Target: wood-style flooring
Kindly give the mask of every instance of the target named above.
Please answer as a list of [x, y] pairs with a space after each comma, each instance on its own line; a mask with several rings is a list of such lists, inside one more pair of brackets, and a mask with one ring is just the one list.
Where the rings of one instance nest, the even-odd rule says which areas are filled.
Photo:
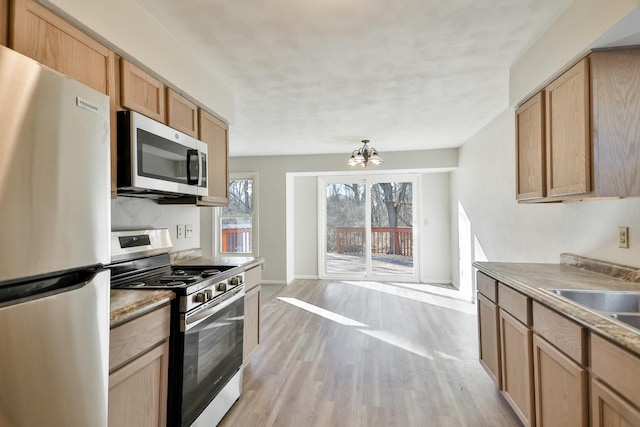
[[427, 285], [410, 285], [369, 282], [298, 280], [283, 289], [262, 306], [262, 323], [261, 344], [244, 373], [243, 391], [240, 398], [221, 422], [221, 426], [263, 427], [268, 426], [437, 426], [498, 427], [519, 426], [517, 419], [478, 362], [477, 330], [475, 305], [432, 293]]

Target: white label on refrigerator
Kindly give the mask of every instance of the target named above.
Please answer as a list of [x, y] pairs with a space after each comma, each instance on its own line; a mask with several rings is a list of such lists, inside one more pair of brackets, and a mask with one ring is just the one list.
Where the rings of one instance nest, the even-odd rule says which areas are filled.
[[76, 97], [76, 104], [78, 107], [94, 113], [98, 113], [100, 110], [99, 106], [96, 105], [86, 100], [79, 97]]

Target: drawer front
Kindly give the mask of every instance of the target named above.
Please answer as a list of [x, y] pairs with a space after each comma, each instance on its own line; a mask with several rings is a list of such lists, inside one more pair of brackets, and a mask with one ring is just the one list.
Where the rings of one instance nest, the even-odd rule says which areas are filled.
[[536, 333], [544, 338], [555, 346], [575, 361], [583, 366], [587, 366], [586, 335], [586, 329], [556, 312], [534, 301], [533, 304], [533, 328]]
[[531, 326], [531, 304], [530, 299], [526, 296], [499, 282], [498, 287], [498, 295], [499, 305], [501, 309], [506, 311], [525, 325]]
[[497, 300], [497, 281], [489, 276], [479, 271], [477, 273], [477, 291], [496, 304]]
[[170, 306], [166, 305], [162, 307], [116, 327], [111, 329], [110, 336], [109, 368], [110, 372], [121, 366], [130, 360], [147, 351], [168, 338], [170, 329], [169, 323], [170, 319]]
[[640, 407], [640, 382], [637, 381], [640, 376], [640, 358], [624, 350], [595, 334], [591, 334], [591, 355], [592, 373], [606, 383], [616, 390], [635, 405]]
[[258, 266], [251, 269], [245, 271], [245, 292], [247, 292], [253, 288], [261, 284], [262, 266]]

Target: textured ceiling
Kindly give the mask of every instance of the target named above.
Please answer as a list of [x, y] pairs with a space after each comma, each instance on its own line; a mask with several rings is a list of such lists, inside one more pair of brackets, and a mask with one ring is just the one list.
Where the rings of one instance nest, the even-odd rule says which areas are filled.
[[570, 0], [192, 0], [136, 0], [186, 47], [234, 91], [236, 103], [236, 121], [230, 127], [230, 155], [256, 155], [334, 153], [349, 153], [360, 145], [359, 140], [368, 139], [379, 152], [457, 147], [508, 106], [508, 68], [568, 4]]

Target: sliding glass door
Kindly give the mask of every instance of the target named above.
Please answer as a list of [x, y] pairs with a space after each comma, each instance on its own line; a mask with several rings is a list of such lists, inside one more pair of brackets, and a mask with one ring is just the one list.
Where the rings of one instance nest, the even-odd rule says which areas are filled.
[[368, 176], [355, 179], [350, 177], [323, 178], [320, 182], [320, 188], [322, 212], [320, 273], [322, 277], [333, 278], [353, 278], [364, 279], [417, 281], [418, 274], [415, 259], [417, 245], [414, 227], [416, 211], [415, 190], [417, 180], [416, 176]]

